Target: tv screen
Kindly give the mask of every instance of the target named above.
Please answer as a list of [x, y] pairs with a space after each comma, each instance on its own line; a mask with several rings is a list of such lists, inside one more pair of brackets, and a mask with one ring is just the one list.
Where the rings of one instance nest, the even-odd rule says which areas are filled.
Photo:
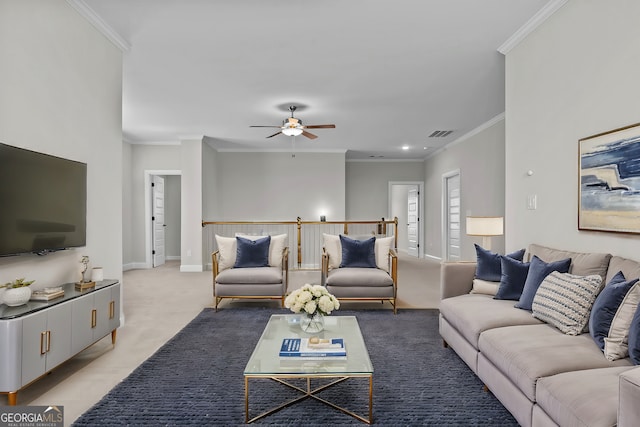
[[87, 193], [86, 164], [11, 146], [0, 143], [0, 256], [14, 255], [31, 252], [41, 254], [58, 250], [86, 245], [86, 199]]

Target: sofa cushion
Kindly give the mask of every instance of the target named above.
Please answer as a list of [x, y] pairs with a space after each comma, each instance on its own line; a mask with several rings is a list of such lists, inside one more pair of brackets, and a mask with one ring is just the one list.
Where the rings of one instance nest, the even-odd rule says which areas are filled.
[[617, 422], [617, 416], [619, 392], [619, 374], [634, 368], [630, 367], [613, 367], [609, 368], [591, 369], [563, 373], [539, 379], [536, 388], [536, 402], [554, 422], [561, 426], [615, 426]]
[[535, 244], [529, 245], [529, 260], [535, 255], [547, 262], [559, 261], [567, 258], [571, 258], [571, 265], [568, 272], [575, 275], [586, 276], [597, 274], [605, 278], [611, 257], [611, 254], [599, 253], [583, 253], [559, 250]]
[[377, 268], [375, 253], [375, 236], [363, 241], [352, 239], [346, 236], [340, 235], [340, 242], [342, 250], [342, 260], [340, 264], [340, 268], [348, 267], [355, 268]]
[[601, 275], [579, 276], [565, 273], [556, 272], [551, 273], [544, 279], [535, 296], [532, 307], [533, 316], [554, 326], [565, 334], [574, 335], [581, 334], [586, 328], [591, 310], [595, 300], [602, 287], [602, 279]]
[[602, 291], [598, 296], [593, 306], [590, 317], [589, 326], [589, 331], [594, 340], [599, 347], [604, 350], [604, 338], [608, 336], [612, 321], [621, 303], [628, 292], [638, 279], [626, 280], [624, 274], [620, 271], [610, 280]]
[[484, 294], [490, 295], [495, 296], [499, 288], [500, 282], [490, 281], [475, 278], [473, 281], [472, 289], [469, 293]]
[[395, 243], [395, 238], [396, 237], [392, 236], [380, 238], [376, 237], [375, 242], [375, 252], [376, 262], [377, 268], [381, 269], [387, 272], [389, 271], [389, 251]]
[[[287, 247], [288, 239], [288, 234], [280, 234], [278, 235], [270, 235], [271, 240], [269, 248], [269, 266], [276, 267], [282, 267], [284, 249]], [[235, 236], [238, 237], [243, 237], [249, 239], [256, 240], [267, 236], [264, 235], [253, 235], [241, 233], [236, 233]]]
[[530, 263], [526, 263], [507, 257], [501, 257], [501, 278], [498, 290], [494, 298], [496, 299], [513, 300], [518, 300], [522, 293], [528, 272]]
[[513, 307], [513, 302], [508, 300], [494, 300], [491, 296], [482, 294], [468, 294], [445, 299], [440, 301], [439, 309], [443, 317], [472, 345], [477, 348], [479, 335], [486, 330], [506, 326], [526, 324], [541, 324], [542, 322], [532, 317], [530, 313]]
[[515, 306], [519, 308], [531, 311], [532, 307], [532, 303], [538, 289], [543, 280], [552, 272], [555, 271], [562, 273], [568, 272], [571, 261], [571, 258], [547, 263], [534, 255], [531, 261], [527, 276], [521, 296]]
[[629, 331], [628, 346], [628, 350], [630, 358], [635, 365], [640, 365], [640, 307], [637, 308], [633, 318]]
[[236, 237], [237, 243], [236, 261], [234, 264], [234, 268], [244, 268], [265, 267], [269, 266], [269, 250], [271, 238], [268, 236], [257, 239], [248, 239], [241, 237]]
[[277, 284], [282, 282], [283, 277], [281, 268], [276, 267], [259, 267], [255, 268], [226, 269], [222, 272], [220, 272], [216, 278], [216, 283], [227, 284]]
[[479, 350], [491, 363], [514, 383], [531, 401], [535, 401], [535, 391], [536, 383], [539, 378], [577, 370], [631, 365], [630, 359], [621, 359], [614, 361], [608, 361], [588, 334], [574, 336], [563, 334], [555, 328], [546, 324], [513, 326], [491, 329], [482, 333], [478, 341]]
[[387, 272], [376, 268], [361, 268], [357, 267], [353, 268], [347, 267], [343, 267], [337, 269], [331, 270], [328, 274], [326, 281], [326, 286], [371, 286], [376, 287], [393, 285], [393, 280]]
[[[495, 253], [483, 248], [476, 244], [474, 246], [476, 251], [477, 265], [475, 276], [478, 279], [497, 282], [501, 280], [501, 273], [502, 269], [501, 264], [501, 259], [502, 255]], [[520, 250], [506, 255], [506, 256], [519, 261], [522, 261], [525, 252], [524, 248]]]
[[234, 266], [236, 259], [237, 247], [237, 243], [235, 237], [228, 237], [220, 236], [216, 234], [215, 238], [218, 250], [218, 270], [219, 272]]
[[631, 323], [640, 303], [640, 282], [636, 282], [627, 293], [615, 314], [609, 330], [608, 336], [604, 338], [604, 354], [607, 359], [612, 360], [628, 357], [628, 339]]
[[617, 272], [621, 271], [627, 279], [640, 278], [640, 262], [616, 256], [613, 256], [611, 259], [605, 283], [609, 282]]

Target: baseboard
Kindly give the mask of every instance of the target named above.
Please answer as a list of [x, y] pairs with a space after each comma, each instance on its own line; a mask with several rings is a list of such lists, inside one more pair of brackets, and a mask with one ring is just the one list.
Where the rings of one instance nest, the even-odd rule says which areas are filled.
[[172, 261], [181, 260], [181, 256], [177, 255], [179, 256], [167, 256], [164, 258], [168, 261]]
[[203, 270], [203, 266], [201, 265], [181, 265], [180, 268], [180, 272], [202, 272]]
[[151, 268], [145, 263], [130, 263], [126, 264], [123, 264], [123, 271], [125, 271], [137, 269], [146, 269]]
[[427, 254], [424, 254], [424, 258], [426, 258], [438, 261], [442, 261], [442, 258], [440, 257], [435, 256]]

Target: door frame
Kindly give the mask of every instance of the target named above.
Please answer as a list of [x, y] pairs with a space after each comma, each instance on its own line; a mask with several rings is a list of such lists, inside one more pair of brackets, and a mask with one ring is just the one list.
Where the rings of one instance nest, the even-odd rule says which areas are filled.
[[424, 230], [424, 215], [425, 211], [424, 206], [424, 181], [388, 181], [388, 219], [391, 219], [392, 205], [392, 187], [395, 185], [414, 185], [418, 186], [419, 195], [418, 198], [419, 220], [418, 239], [419, 249], [418, 258], [424, 258], [424, 243], [425, 239]]
[[[441, 201], [441, 254], [442, 260], [446, 261], [449, 260], [449, 238], [448, 215], [448, 202], [449, 204], [447, 180], [457, 175], [459, 177], [460, 185], [460, 194], [462, 186], [461, 173], [460, 169], [456, 169], [442, 174]], [[462, 197], [460, 196], [460, 216], [462, 219]], [[462, 228], [460, 231], [460, 239], [462, 239]]]
[[168, 175], [182, 175], [182, 170], [144, 170], [144, 189], [145, 211], [145, 259], [144, 268], [149, 269], [153, 268], [152, 250], [153, 246], [152, 238], [153, 234], [152, 231], [153, 223], [151, 219], [152, 213], [152, 176], [157, 175], [165, 176]]

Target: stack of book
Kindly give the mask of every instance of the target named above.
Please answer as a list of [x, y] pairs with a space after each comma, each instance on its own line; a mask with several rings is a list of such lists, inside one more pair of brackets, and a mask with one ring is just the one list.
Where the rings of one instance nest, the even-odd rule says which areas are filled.
[[346, 350], [343, 338], [320, 339], [316, 337], [310, 338], [284, 338], [281, 347], [279, 354], [280, 357], [305, 357], [328, 358], [342, 358], [346, 357]]
[[30, 299], [37, 301], [48, 301], [59, 297], [64, 296], [64, 289], [60, 286], [58, 287], [50, 287], [34, 291], [33, 291]]

